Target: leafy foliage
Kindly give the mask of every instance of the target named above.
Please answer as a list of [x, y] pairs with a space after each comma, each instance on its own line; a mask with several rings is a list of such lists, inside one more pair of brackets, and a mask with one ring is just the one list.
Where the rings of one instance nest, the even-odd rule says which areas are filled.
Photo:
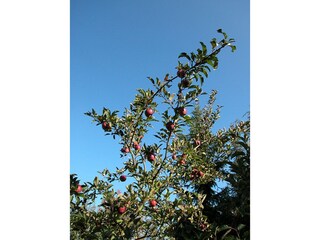
[[[216, 92], [213, 91], [207, 106], [204, 109], [200, 109], [199, 105], [195, 108], [190, 126], [190, 131], [189, 138], [196, 138], [202, 142], [200, 150], [206, 153], [202, 160], [207, 167], [214, 169], [221, 174], [217, 178], [205, 183], [195, 184], [193, 188], [196, 192], [206, 195], [204, 202], [203, 214], [208, 217], [208, 222], [214, 226], [223, 226], [227, 225], [230, 227], [228, 236], [232, 235], [242, 239], [249, 239], [250, 219], [250, 120], [236, 122], [227, 129], [219, 130], [214, 134], [211, 130], [220, 113], [220, 106], [213, 112], [213, 105]], [[222, 182], [219, 187], [217, 182]]]
[[[79, 186], [79, 181], [76, 174], [70, 174], [70, 219], [71, 239], [240, 239], [243, 227], [248, 231], [248, 189], [243, 185], [248, 183], [249, 171], [249, 147], [248, 122], [240, 122], [226, 130], [220, 130], [214, 135], [211, 130], [215, 121], [219, 118], [220, 106], [214, 112], [212, 109], [217, 91], [210, 93], [208, 105], [201, 110], [197, 99], [204, 94], [202, 87], [210, 71], [218, 67], [218, 54], [225, 46], [235, 51], [234, 40], [229, 38], [220, 28], [218, 32], [224, 37], [218, 42], [215, 38], [210, 41], [211, 50], [202, 42], [196, 52], [179, 54], [176, 75], [166, 74], [163, 79], [148, 77], [154, 89], [138, 89], [135, 98], [127, 109], [120, 115], [118, 111], [103, 108], [101, 114], [93, 109], [85, 114], [92, 118], [93, 122], [101, 126], [106, 135], [110, 135], [121, 144], [120, 157], [124, 163], [113, 174], [106, 168], [92, 181]], [[126, 181], [120, 177], [124, 174], [133, 179], [133, 183], [127, 184], [125, 193], [115, 192], [112, 187], [113, 181]], [[159, 141], [153, 144], [145, 144], [144, 137], [151, 128], [160, 125], [154, 135]], [[214, 192], [218, 180], [225, 180], [229, 185], [219, 192]], [[160, 103], [168, 108], [160, 112], [157, 107]], [[195, 108], [191, 116], [186, 114], [188, 108]], [[217, 217], [217, 213], [222, 211], [224, 217]]]

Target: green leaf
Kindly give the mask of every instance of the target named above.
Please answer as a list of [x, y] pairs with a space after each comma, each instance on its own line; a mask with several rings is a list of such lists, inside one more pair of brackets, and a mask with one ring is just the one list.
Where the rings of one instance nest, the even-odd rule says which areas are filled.
[[226, 232], [221, 238], [221, 240], [222, 240], [230, 233], [232, 229], [230, 229], [227, 231]]
[[239, 156], [244, 155], [246, 154], [243, 152], [237, 151], [231, 155], [231, 159], [232, 158]]
[[98, 177], [95, 177], [94, 180], [94, 185], [97, 186], [98, 186], [99, 181]]
[[227, 39], [228, 37], [226, 33], [221, 30], [223, 29], [218, 29], [217, 32], [223, 34], [224, 35], [224, 39]]
[[208, 77], [208, 74], [206, 70], [204, 69], [202, 69], [203, 74], [207, 77]]
[[211, 59], [207, 59], [206, 62], [208, 64], [213, 67], [214, 67], [214, 63]]
[[204, 82], [204, 79], [202, 75], [199, 75], [200, 81], [201, 86]]
[[249, 148], [249, 147], [246, 143], [239, 141], [235, 142], [240, 145], [246, 150], [250, 149]]
[[210, 72], [211, 70], [209, 66], [205, 65], [204, 64], [203, 68], [206, 69]]
[[152, 82], [153, 85], [155, 83], [154, 79], [150, 77], [146, 77]]
[[187, 58], [190, 62], [191, 59], [189, 55], [187, 53], [184, 52], [180, 53], [181, 54], [177, 57], [180, 58], [184, 57]]
[[196, 59], [196, 54], [192, 52], [191, 55], [192, 62], [193, 61], [197, 60]]
[[183, 212], [185, 209], [186, 208], [182, 205], [178, 205], [178, 209], [179, 207]]
[[214, 38], [210, 41], [212, 48], [213, 50], [217, 45], [216, 38]]
[[215, 62], [214, 60], [213, 68], [216, 70], [218, 67], [218, 58]]
[[205, 56], [207, 53], [207, 49], [206, 45], [202, 42], [200, 42], [200, 43], [202, 47], [202, 51]]
[[241, 224], [239, 226], [238, 224], [237, 230], [239, 231], [245, 227], [247, 225]]
[[227, 229], [231, 229], [230, 228], [228, 225], [224, 225], [220, 227], [217, 227], [216, 232], [218, 233]]

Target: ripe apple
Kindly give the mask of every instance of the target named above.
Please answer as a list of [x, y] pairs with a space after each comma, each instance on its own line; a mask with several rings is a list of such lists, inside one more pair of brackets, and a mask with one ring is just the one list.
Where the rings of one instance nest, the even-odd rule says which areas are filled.
[[195, 145], [197, 146], [201, 145], [201, 141], [199, 140], [195, 140]]
[[154, 112], [155, 111], [151, 108], [147, 108], [145, 111], [145, 115], [148, 117], [152, 116]]
[[206, 224], [202, 223], [201, 222], [200, 227], [202, 231], [206, 230], [207, 227]]
[[134, 144], [134, 149], [136, 150], [140, 150], [141, 148], [141, 146], [137, 143]]
[[129, 151], [130, 151], [128, 147], [123, 147], [121, 150], [122, 153], [129, 153]]
[[203, 177], [204, 175], [205, 174], [201, 171], [198, 171], [198, 175], [199, 177]]
[[122, 206], [118, 208], [118, 213], [121, 214], [122, 214], [126, 211], [126, 207], [124, 206]]
[[78, 193], [82, 192], [82, 186], [78, 184], [76, 191]]
[[124, 182], [125, 180], [126, 182], [126, 176], [125, 175], [121, 175], [120, 177], [120, 181]]
[[155, 207], [157, 204], [156, 200], [150, 200], [149, 203], [151, 207]]
[[153, 162], [155, 159], [155, 155], [153, 153], [149, 153], [151, 154], [148, 154], [147, 159], [151, 162]]
[[183, 79], [181, 82], [181, 85], [184, 87], [182, 88], [186, 88], [190, 86], [190, 81], [187, 79]]
[[184, 78], [185, 77], [185, 73], [186, 74], [184, 69], [179, 69], [177, 72], [177, 76], [181, 78]]
[[102, 123], [102, 128], [106, 131], [110, 131], [111, 129], [111, 123], [105, 121], [103, 122]]
[[179, 107], [181, 108], [178, 108], [178, 113], [179, 111], [180, 116], [185, 116], [187, 113], [187, 109], [183, 107]]
[[175, 126], [175, 124], [171, 121], [169, 121], [166, 125], [167, 130], [171, 131], [170, 132], [174, 130]]
[[177, 157], [175, 153], [172, 154], [172, 158], [174, 161]]
[[186, 163], [187, 162], [183, 159], [182, 158], [179, 162], [181, 165], [185, 165]]

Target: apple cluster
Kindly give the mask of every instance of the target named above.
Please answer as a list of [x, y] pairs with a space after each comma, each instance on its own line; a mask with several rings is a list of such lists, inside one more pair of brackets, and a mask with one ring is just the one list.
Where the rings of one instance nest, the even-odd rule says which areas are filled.
[[190, 176], [190, 180], [198, 179], [199, 178], [204, 176], [204, 173], [201, 171], [197, 169], [193, 169]]
[[183, 153], [181, 156], [179, 163], [181, 165], [185, 165], [186, 164], [187, 154]]

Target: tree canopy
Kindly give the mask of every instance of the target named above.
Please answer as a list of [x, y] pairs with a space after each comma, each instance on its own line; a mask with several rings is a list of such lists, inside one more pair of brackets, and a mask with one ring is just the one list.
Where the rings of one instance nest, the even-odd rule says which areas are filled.
[[[235, 51], [234, 39], [228, 37], [220, 28], [217, 32], [222, 36], [220, 41], [214, 38], [210, 41], [210, 48], [202, 42], [196, 52], [179, 54], [176, 74], [167, 74], [161, 78], [148, 77], [153, 89], [138, 89], [134, 99], [121, 115], [116, 111], [104, 107], [100, 113], [93, 109], [85, 114], [90, 117], [97, 126], [101, 126], [104, 133], [119, 141], [122, 165], [118, 167], [116, 172], [111, 172], [106, 168], [93, 181], [81, 184], [76, 174], [70, 174], [70, 221], [71, 239], [244, 239], [249, 239], [250, 219], [250, 120], [237, 121], [227, 129], [212, 130], [222, 108], [214, 105], [217, 91], [211, 91], [206, 106], [200, 107], [199, 97], [206, 94], [202, 88], [210, 71], [219, 68], [218, 53], [228, 47]], [[115, 192], [112, 183], [116, 181], [124, 182], [130, 177], [134, 181], [127, 185], [125, 193]], [[152, 133], [157, 141], [152, 144], [145, 144], [144, 135]]]

